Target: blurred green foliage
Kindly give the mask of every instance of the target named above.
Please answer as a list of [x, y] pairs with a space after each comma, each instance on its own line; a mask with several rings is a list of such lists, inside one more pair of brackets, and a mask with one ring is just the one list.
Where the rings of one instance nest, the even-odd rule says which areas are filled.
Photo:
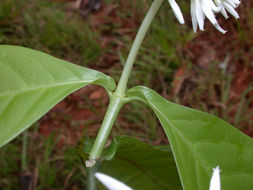
[[0, 3], [0, 43], [4, 44], [21, 45], [53, 54], [58, 57], [67, 59], [77, 64], [84, 66], [98, 59], [102, 51], [96, 40], [98, 34], [90, 29], [89, 24], [84, 22], [78, 15], [74, 13], [70, 16], [64, 11], [62, 3], [58, 3], [50, 1], [46, 1], [40, 0], [41, 1], [25, 0], [20, 1], [12, 0], [2, 0]]

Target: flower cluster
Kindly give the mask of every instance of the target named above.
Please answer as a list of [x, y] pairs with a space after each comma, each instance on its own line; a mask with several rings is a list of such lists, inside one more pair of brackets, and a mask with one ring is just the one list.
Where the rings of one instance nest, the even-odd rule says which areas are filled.
[[[191, 0], [191, 11], [192, 23], [194, 32], [196, 32], [198, 27], [200, 30], [204, 30], [204, 20], [206, 16], [210, 21], [220, 32], [225, 33], [226, 33], [226, 31], [220, 27], [215, 17], [215, 13], [221, 13], [227, 20], [228, 16], [227, 11], [237, 19], [239, 16], [237, 12], [235, 10], [240, 3], [240, 1], [238, 0]], [[185, 23], [184, 22], [184, 19], [180, 9], [175, 0], [168, 0], [176, 17], [181, 24]]]

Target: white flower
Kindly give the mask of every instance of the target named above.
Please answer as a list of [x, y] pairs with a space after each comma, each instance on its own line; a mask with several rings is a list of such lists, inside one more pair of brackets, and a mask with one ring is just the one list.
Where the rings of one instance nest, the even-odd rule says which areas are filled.
[[220, 170], [218, 165], [216, 168], [213, 168], [213, 174], [210, 181], [210, 185], [209, 190], [219, 190], [221, 189], [220, 174], [221, 171]]
[[[212, 24], [222, 33], [226, 33], [226, 31], [220, 27], [215, 17], [215, 13], [219, 13], [220, 12], [227, 20], [228, 16], [226, 11], [227, 11], [237, 19], [239, 16], [237, 12], [235, 10], [240, 3], [240, 1], [238, 0], [191, 0], [191, 9], [192, 23], [194, 32], [197, 32], [197, 28], [201, 29], [199, 30], [204, 30], [204, 21], [206, 16]], [[176, 17], [181, 24], [185, 23], [184, 22], [184, 19], [180, 9], [175, 0], [168, 0]]]
[[105, 174], [97, 172], [96, 174], [95, 172], [95, 177], [102, 183], [110, 190], [134, 190], [123, 183]]
[[215, 13], [217, 13], [221, 12], [225, 18], [229, 18], [226, 12], [226, 10], [231, 14], [237, 19], [239, 16], [235, 10], [235, 9], [240, 3], [240, 1], [238, 0], [191, 0], [191, 12], [193, 28], [194, 32], [198, 31], [196, 30], [198, 25], [200, 30], [204, 30], [204, 20], [206, 16], [210, 21], [220, 32], [225, 33], [227, 32], [221, 28], [218, 23], [215, 17]]

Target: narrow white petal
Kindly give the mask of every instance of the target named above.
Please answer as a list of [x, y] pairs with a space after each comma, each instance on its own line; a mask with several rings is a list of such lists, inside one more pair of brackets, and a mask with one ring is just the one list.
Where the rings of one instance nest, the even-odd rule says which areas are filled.
[[226, 3], [233, 7], [234, 8], [238, 7], [237, 6], [234, 2], [229, 1], [227, 2], [223, 2]]
[[241, 2], [238, 0], [232, 0], [236, 5], [237, 3], [237, 7]]
[[134, 190], [123, 183], [105, 174], [101, 173], [97, 173], [99, 172], [95, 173], [95, 177], [102, 183], [110, 190]]
[[224, 7], [223, 2], [220, 1], [222, 0], [214, 0], [214, 1], [216, 5], [217, 6], [221, 4], [222, 4], [222, 8], [220, 12], [221, 12], [221, 13], [225, 18], [226, 19], [230, 18], [229, 17], [226, 12]]
[[213, 12], [209, 1], [205, 0], [201, 0], [201, 7], [205, 15], [210, 21], [214, 26], [217, 22], [217, 21]]
[[226, 19], [230, 18], [229, 17], [226, 12], [225, 8], [224, 7], [221, 11], [221, 13], [225, 18]]
[[224, 1], [224, 6], [227, 11], [237, 19], [240, 18], [238, 14], [233, 7], [229, 4], [225, 2]]
[[200, 30], [204, 30], [204, 22], [205, 16], [201, 7], [200, 2], [202, 0], [194, 0], [195, 2], [195, 15], [196, 13], [197, 22], [199, 26], [199, 28]]
[[221, 171], [220, 170], [218, 165], [216, 168], [213, 168], [213, 174], [210, 181], [210, 185], [209, 190], [219, 190], [221, 189], [220, 174]]
[[222, 3], [218, 3], [217, 6], [216, 6], [212, 0], [208, 0], [210, 1], [210, 4], [212, 9], [215, 13], [219, 13], [222, 9], [223, 7]]
[[237, 8], [238, 5], [233, 1], [230, 0], [228, 1], [223, 2], [229, 4], [234, 8]]
[[197, 30], [197, 20], [195, 10], [195, 0], [191, 0], [191, 12], [192, 22], [193, 30], [196, 34]]
[[217, 23], [214, 24], [214, 25], [216, 29], [220, 31], [221, 33], [225, 34], [227, 31], [221, 28], [219, 24]]
[[170, 4], [170, 6], [171, 6], [174, 13], [180, 24], [184, 24], [184, 19], [181, 11], [178, 5], [175, 0], [168, 0]]

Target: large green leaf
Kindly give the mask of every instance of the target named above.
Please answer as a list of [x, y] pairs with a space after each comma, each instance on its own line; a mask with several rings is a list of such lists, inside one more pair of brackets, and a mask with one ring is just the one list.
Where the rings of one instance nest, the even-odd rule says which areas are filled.
[[196, 110], [175, 104], [168, 101], [152, 90], [141, 86], [132, 88], [128, 92], [128, 97], [135, 98], [144, 102], [152, 108], [159, 119], [166, 133], [171, 145], [178, 169], [180, 178], [184, 189], [187, 190], [207, 190], [209, 186], [209, 182], [212, 174], [212, 168], [220, 165], [221, 171], [221, 180], [222, 190], [236, 190], [240, 189], [247, 190], [253, 189], [253, 140], [229, 124], [215, 116]]
[[48, 111], [57, 103], [69, 94], [78, 89], [88, 84], [96, 84], [101, 85], [111, 92], [115, 87], [115, 83], [113, 79], [99, 72], [78, 66], [53, 57], [44, 53], [26, 48], [14, 46], [1, 45], [0, 48], [0, 147], [12, 139], [28, 127]]
[[[166, 149], [158, 147], [154, 147], [136, 139], [128, 137], [115, 137], [111, 145], [107, 150], [103, 160], [98, 170], [98, 171], [106, 174], [113, 177], [118, 180], [123, 182], [132, 188], [138, 190], [151, 190], [155, 189], [164, 190], [181, 190], [182, 188], [178, 174], [175, 162], [171, 151], [167, 145]], [[84, 161], [88, 159], [88, 155], [84, 152], [88, 153], [92, 143], [87, 139], [81, 142], [85, 147], [79, 145], [78, 151]]]

